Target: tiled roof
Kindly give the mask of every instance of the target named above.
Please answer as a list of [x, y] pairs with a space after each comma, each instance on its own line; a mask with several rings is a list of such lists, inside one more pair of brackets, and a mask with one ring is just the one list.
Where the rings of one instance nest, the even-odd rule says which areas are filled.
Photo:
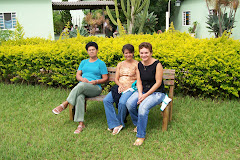
[[114, 8], [114, 1], [79, 1], [77, 2], [52, 2], [53, 11], [54, 10], [69, 10], [86, 9], [101, 9], [107, 7], [105, 6], [109, 6], [109, 8]]

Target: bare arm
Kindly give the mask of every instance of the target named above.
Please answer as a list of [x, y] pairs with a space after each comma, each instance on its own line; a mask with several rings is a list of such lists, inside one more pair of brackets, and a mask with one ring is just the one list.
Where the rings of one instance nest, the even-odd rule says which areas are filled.
[[123, 85], [119, 82], [120, 74], [120, 63], [122, 62], [118, 63], [117, 67], [116, 68], [115, 79], [114, 80], [117, 85], [119, 86]]
[[89, 81], [87, 79], [82, 77], [82, 70], [78, 70], [76, 74], [76, 79], [79, 81], [89, 83]]
[[96, 85], [96, 84], [100, 84], [105, 83], [108, 79], [108, 74], [106, 74], [102, 75], [102, 79], [95, 80], [91, 81], [88, 81], [88, 79], [82, 77], [82, 71], [80, 70], [78, 70], [76, 74], [76, 79], [79, 81], [89, 83]]
[[94, 80], [89, 82], [89, 83], [94, 85], [99, 84], [105, 83], [108, 79], [108, 74], [103, 74], [102, 77], [102, 79]]
[[140, 77], [140, 73], [138, 69], [136, 70], [137, 80], [137, 88], [140, 96], [140, 93], [142, 96], [143, 89], [142, 82]]

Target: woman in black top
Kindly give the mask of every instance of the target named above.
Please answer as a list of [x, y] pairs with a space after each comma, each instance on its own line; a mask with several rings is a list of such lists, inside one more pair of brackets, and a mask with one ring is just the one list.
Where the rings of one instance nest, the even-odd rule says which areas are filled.
[[[133, 131], [137, 132], [137, 137], [138, 137], [134, 144], [135, 145], [141, 145], [145, 139], [148, 116], [150, 109], [159, 104], [162, 102], [165, 96], [164, 92], [163, 75], [163, 68], [160, 62], [152, 57], [152, 46], [150, 43], [144, 42], [139, 45], [139, 49], [140, 57], [142, 61], [138, 63], [137, 80], [137, 84], [138, 92], [135, 92], [128, 100], [126, 104], [127, 107], [131, 116], [133, 123], [136, 127]], [[137, 109], [138, 104], [139, 105], [139, 109]]]

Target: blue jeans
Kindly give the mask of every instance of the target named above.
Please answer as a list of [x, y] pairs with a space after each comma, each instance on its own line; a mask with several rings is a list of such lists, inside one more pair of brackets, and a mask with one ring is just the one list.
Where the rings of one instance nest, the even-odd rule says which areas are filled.
[[165, 94], [160, 92], [155, 92], [150, 95], [147, 97], [140, 103], [139, 108], [138, 110], [137, 106], [138, 96], [138, 92], [134, 92], [128, 100], [126, 104], [128, 110], [130, 114], [132, 121], [135, 126], [137, 126], [137, 137], [140, 138], [145, 138], [146, 132], [147, 123], [148, 119], [148, 116], [150, 109], [159, 104], [162, 102], [165, 96]]
[[105, 98], [103, 100], [105, 111], [106, 116], [108, 125], [108, 128], [111, 129], [120, 125], [124, 125], [122, 126], [125, 127], [124, 121], [127, 113], [126, 103], [128, 99], [132, 94], [134, 92], [128, 91], [126, 93], [122, 94], [119, 100], [118, 107], [118, 114], [116, 115], [115, 109], [113, 104], [114, 102], [112, 95], [112, 92], [109, 92]]

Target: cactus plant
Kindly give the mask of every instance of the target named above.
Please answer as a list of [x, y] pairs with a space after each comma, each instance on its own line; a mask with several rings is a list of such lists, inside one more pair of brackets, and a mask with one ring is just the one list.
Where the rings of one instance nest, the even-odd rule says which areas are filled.
[[[143, 28], [148, 11], [149, 6], [150, 2], [150, 0], [127, 0], [127, 7], [125, 7], [125, 1], [123, 0], [121, 0], [121, 6], [124, 14], [127, 20], [127, 28], [128, 34], [132, 34], [132, 33], [134, 26], [135, 16], [142, 11], [144, 12], [143, 15], [141, 22], [142, 22], [139, 28], [138, 33], [141, 33]], [[113, 17], [110, 12], [108, 5], [106, 8], [107, 12], [108, 15], [110, 19], [114, 25], [118, 25], [120, 29], [121, 28], [122, 28], [113, 18]], [[117, 0], [114, 0], [115, 5], [115, 9], [117, 20], [118, 21], [121, 23], [119, 19], [119, 14], [117, 4]]]
[[117, 5], [117, 0], [114, 0], [115, 6], [115, 11], [117, 20], [114, 19], [110, 11], [108, 6], [106, 6], [106, 10], [108, 15], [110, 19], [114, 25], [118, 26], [120, 35], [123, 35], [125, 33], [120, 20], [119, 17], [119, 13]]

